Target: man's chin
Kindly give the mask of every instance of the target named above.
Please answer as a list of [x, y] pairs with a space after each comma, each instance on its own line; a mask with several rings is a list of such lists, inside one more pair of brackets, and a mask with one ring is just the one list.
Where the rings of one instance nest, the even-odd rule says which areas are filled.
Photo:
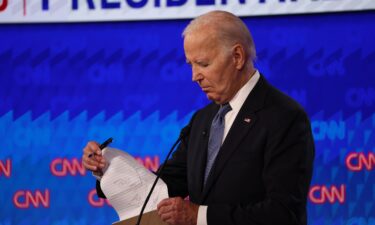
[[215, 98], [216, 97], [209, 94], [206, 94], [207, 99], [209, 99], [211, 101], [215, 102], [217, 104], [222, 104], [220, 100], [221, 99]]

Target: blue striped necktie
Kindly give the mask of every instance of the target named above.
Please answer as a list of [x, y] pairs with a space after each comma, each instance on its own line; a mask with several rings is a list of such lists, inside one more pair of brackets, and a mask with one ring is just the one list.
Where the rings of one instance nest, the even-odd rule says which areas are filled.
[[209, 139], [207, 155], [207, 162], [205, 172], [204, 180], [204, 184], [205, 186], [206, 182], [219, 151], [221, 147], [224, 133], [225, 123], [225, 116], [228, 112], [232, 110], [231, 106], [228, 103], [221, 106], [218, 112], [215, 116], [213, 120], [211, 125]]

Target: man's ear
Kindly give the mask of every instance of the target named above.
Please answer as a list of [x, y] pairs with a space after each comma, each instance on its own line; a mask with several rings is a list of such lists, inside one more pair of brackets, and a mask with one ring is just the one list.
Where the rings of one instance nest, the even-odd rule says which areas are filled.
[[246, 60], [246, 55], [243, 46], [239, 44], [237, 44], [233, 46], [232, 51], [232, 55], [233, 59], [236, 69], [241, 70], [242, 70], [245, 64]]

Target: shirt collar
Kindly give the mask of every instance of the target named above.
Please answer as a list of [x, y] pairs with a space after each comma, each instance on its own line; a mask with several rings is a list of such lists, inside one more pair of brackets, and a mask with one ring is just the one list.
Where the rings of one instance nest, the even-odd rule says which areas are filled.
[[247, 82], [236, 94], [229, 102], [230, 105], [232, 109], [232, 111], [238, 113], [245, 101], [248, 96], [258, 81], [260, 77], [260, 74], [258, 70], [256, 70], [255, 73]]

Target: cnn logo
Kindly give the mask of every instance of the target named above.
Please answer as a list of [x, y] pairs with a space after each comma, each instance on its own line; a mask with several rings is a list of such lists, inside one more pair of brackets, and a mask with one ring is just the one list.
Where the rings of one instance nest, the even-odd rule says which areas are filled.
[[57, 158], [52, 161], [50, 165], [50, 169], [51, 173], [55, 176], [62, 177], [69, 175], [74, 176], [79, 175], [83, 176], [86, 174], [86, 170], [82, 164], [82, 160], [75, 158], [71, 159], [61, 158]]
[[10, 178], [11, 174], [12, 164], [12, 160], [10, 159], [6, 159], [5, 162], [1, 160], [0, 161], [0, 176], [4, 175], [6, 178]]
[[350, 152], [346, 158], [346, 165], [349, 170], [354, 172], [361, 171], [365, 169], [366, 169], [369, 171], [370, 171], [374, 168], [375, 162], [375, 154], [371, 152], [368, 153], [367, 156], [363, 153], [352, 152], [351, 154]]
[[37, 190], [33, 192], [29, 190], [20, 190], [15, 193], [13, 197], [13, 204], [18, 208], [22, 209], [26, 209], [31, 207], [40, 208], [40, 207], [49, 208], [50, 204], [50, 192], [47, 188], [44, 192]]
[[315, 185], [311, 187], [309, 193], [309, 197], [310, 201], [316, 204], [320, 204], [329, 203], [334, 204], [332, 203], [338, 202], [342, 205], [345, 201], [346, 197], [346, 186], [342, 184], [338, 187], [333, 185], [329, 187], [325, 185]]
[[148, 156], [147, 156], [143, 158], [139, 157], [135, 157], [136, 160], [142, 165], [149, 170], [154, 171], [154, 172], [158, 170], [160, 164], [158, 156], [152, 156], [154, 157]]
[[89, 204], [93, 207], [102, 207], [106, 205], [109, 206], [111, 206], [108, 200], [109, 199], [98, 198], [97, 195], [96, 189], [92, 189], [88, 194], [88, 200]]

